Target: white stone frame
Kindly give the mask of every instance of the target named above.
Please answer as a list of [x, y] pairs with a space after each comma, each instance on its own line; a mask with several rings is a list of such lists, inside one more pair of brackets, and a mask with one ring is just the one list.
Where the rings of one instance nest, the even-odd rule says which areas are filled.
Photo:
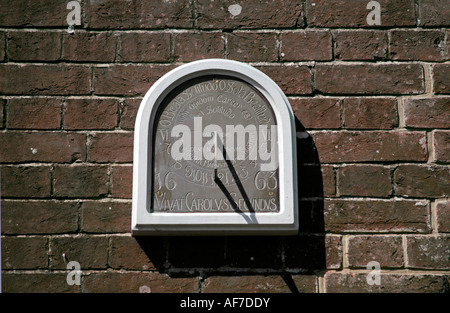
[[[298, 233], [298, 202], [296, 160], [295, 124], [293, 113], [288, 100], [277, 84], [261, 71], [249, 65], [240, 62], [222, 59], [206, 59], [185, 64], [174, 69], [158, 80], [148, 91], [142, 101], [136, 118], [134, 138], [132, 220], [132, 235], [291, 235]], [[252, 85], [262, 93], [271, 105], [277, 121], [279, 176], [280, 212], [272, 212], [240, 213], [236, 212], [202, 213], [184, 213], [150, 212], [149, 208], [151, 201], [152, 179], [151, 175], [153, 163], [152, 131], [157, 110], [163, 100], [174, 88], [187, 81], [204, 75], [225, 75], [240, 79]]]

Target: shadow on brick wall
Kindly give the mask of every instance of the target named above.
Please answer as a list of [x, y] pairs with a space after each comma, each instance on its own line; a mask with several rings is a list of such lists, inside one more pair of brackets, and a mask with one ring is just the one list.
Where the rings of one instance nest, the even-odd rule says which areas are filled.
[[291, 274], [306, 274], [320, 271], [326, 268], [325, 240], [323, 210], [323, 185], [321, 168], [318, 155], [312, 138], [296, 117], [297, 147], [297, 170], [299, 197], [299, 234], [295, 236], [234, 236], [222, 237], [218, 236], [196, 237], [135, 237], [139, 244], [159, 272], [166, 273], [173, 277], [183, 277], [219, 275], [253, 275], [280, 274], [289, 288], [295, 292], [295, 285], [292, 280]]

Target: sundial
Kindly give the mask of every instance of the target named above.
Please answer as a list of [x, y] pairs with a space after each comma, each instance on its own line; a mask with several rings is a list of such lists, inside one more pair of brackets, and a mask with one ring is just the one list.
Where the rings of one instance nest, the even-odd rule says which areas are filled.
[[134, 145], [132, 235], [259, 235], [272, 234], [276, 235], [295, 234], [298, 229], [295, 130], [293, 114], [287, 99], [278, 86], [267, 76], [260, 71], [246, 64], [230, 60], [210, 59], [185, 64], [171, 71], [156, 82], [149, 90], [141, 103], [136, 120]]

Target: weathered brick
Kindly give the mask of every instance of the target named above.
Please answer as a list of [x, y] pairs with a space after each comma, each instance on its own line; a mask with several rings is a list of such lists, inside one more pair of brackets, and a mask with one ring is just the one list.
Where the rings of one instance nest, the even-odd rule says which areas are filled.
[[294, 114], [306, 129], [335, 129], [340, 128], [340, 100], [335, 98], [298, 98], [289, 100]]
[[429, 204], [425, 201], [401, 200], [396, 201], [388, 200], [353, 200], [333, 199], [331, 200], [325, 200], [324, 218], [326, 231], [335, 232], [407, 232], [422, 233], [430, 231], [429, 218]]
[[446, 1], [438, 0], [422, 0], [418, 2], [418, 8], [419, 16], [418, 21], [420, 26], [450, 26], [450, 9]]
[[436, 64], [433, 68], [433, 83], [434, 81], [433, 89], [436, 94], [450, 94], [450, 64]]
[[111, 244], [109, 262], [110, 266], [115, 269], [147, 270], [152, 270], [156, 269], [151, 260], [136, 240], [136, 239], [132, 237], [116, 236], [111, 236]]
[[47, 249], [48, 251], [48, 239], [45, 237], [39, 236], [41, 237], [6, 237], [2, 238], [2, 269], [38, 269], [47, 268], [48, 260]]
[[201, 28], [224, 28], [228, 29], [241, 28], [280, 28], [303, 27], [303, 6], [301, 1], [294, 2], [286, 0], [275, 1], [268, 1], [264, 2], [255, 0], [240, 2], [238, 7], [230, 5], [230, 1], [220, 0], [218, 1], [198, 0], [195, 5], [197, 16], [196, 25]]
[[325, 292], [330, 293], [340, 293], [344, 292], [351, 293], [379, 293], [383, 292], [388, 293], [435, 293], [442, 292], [448, 285], [448, 277], [443, 275], [427, 274], [406, 274], [384, 273], [381, 270], [380, 277], [380, 285], [374, 284], [371, 285], [367, 282], [369, 271], [366, 273], [336, 273], [330, 272], [325, 274]]
[[41, 273], [31, 272], [32, 273], [26, 272], [21, 273], [5, 271], [2, 275], [2, 292], [9, 293], [55, 293], [80, 292], [80, 286], [67, 284], [67, 273], [39, 272]]
[[122, 233], [130, 231], [131, 209], [131, 203], [116, 202], [84, 201], [81, 207], [81, 231], [89, 233]]
[[58, 197], [79, 198], [99, 197], [107, 194], [109, 181], [108, 170], [107, 166], [88, 166], [84, 165], [66, 166], [56, 166], [54, 174], [54, 196]]
[[450, 131], [433, 131], [433, 137], [434, 157], [434, 161], [439, 162], [450, 162]]
[[348, 263], [349, 267], [361, 268], [366, 268], [367, 264], [372, 261], [378, 262], [382, 268], [398, 268], [403, 266], [403, 259], [402, 240], [401, 236], [350, 236], [348, 239]]
[[198, 278], [171, 278], [166, 274], [162, 274], [155, 272], [102, 272], [100, 273], [90, 273], [83, 277], [83, 291], [89, 293], [137, 293], [141, 292], [164, 293], [191, 293], [198, 292]]
[[136, 117], [139, 107], [143, 99], [139, 98], [137, 99], [125, 99], [120, 105], [120, 125], [119, 123], [120, 128], [128, 130], [133, 130], [135, 125]]
[[332, 60], [332, 44], [331, 33], [328, 31], [303, 31], [287, 32], [281, 34], [281, 61], [307, 61], [309, 60], [320, 61]]
[[447, 60], [445, 49], [446, 48], [445, 41], [445, 33], [440, 31], [425, 31], [403, 30], [391, 31], [390, 38], [390, 55], [392, 60], [412, 60], [435, 61], [442, 61]]
[[325, 259], [327, 269], [338, 269], [342, 268], [343, 251], [342, 240], [341, 236], [337, 235], [325, 235], [325, 255], [326, 261]]
[[400, 132], [376, 131], [370, 132], [358, 132], [354, 131], [350, 132], [329, 131], [327, 132], [317, 132], [313, 136], [320, 160], [323, 163], [360, 162], [393, 161], [427, 161], [427, 147], [425, 134], [421, 132], [408, 132], [404, 131]]
[[116, 42], [116, 38], [112, 33], [106, 32], [79, 32], [67, 33], [63, 34], [63, 59], [70, 61], [97, 62], [113, 62], [115, 58]]
[[132, 199], [132, 188], [133, 170], [132, 166], [112, 166], [111, 179], [112, 182], [111, 187], [111, 193], [112, 197], [123, 198], [127, 198]]
[[10, 129], [59, 129], [61, 126], [61, 100], [53, 98], [13, 98], [8, 100], [7, 113], [8, 118], [6, 126]]
[[66, 269], [67, 263], [71, 261], [76, 261], [80, 263], [81, 269], [104, 269], [107, 265], [108, 238], [105, 236], [98, 237], [88, 236], [79, 236], [75, 237], [54, 237], [50, 239], [50, 269]]
[[47, 166], [1, 166], [1, 177], [2, 197], [19, 197], [42, 198], [49, 197], [51, 192], [51, 169]]
[[309, 235], [299, 234], [301, 235], [287, 237], [284, 243], [284, 262], [286, 267], [291, 269], [312, 270], [321, 270], [327, 268], [327, 259], [331, 261], [330, 264], [336, 263], [336, 259], [339, 259], [339, 247], [338, 243], [329, 242], [326, 250], [326, 237], [323, 235]]
[[118, 118], [118, 107], [119, 103], [118, 100], [110, 99], [66, 99], [64, 106], [64, 129], [113, 129], [117, 126]]
[[21, 32], [8, 32], [8, 56], [9, 60], [20, 61], [56, 61], [60, 59], [61, 55], [61, 32], [51, 32], [47, 31], [43, 32], [38, 31], [36, 32]]
[[0, 99], [0, 129], [2, 129], [6, 124], [4, 120], [4, 113], [6, 106], [6, 100], [4, 99]]
[[152, 32], [148, 33], [135, 32], [127, 33], [120, 33], [118, 36], [118, 41], [117, 60], [123, 62], [164, 62], [169, 60], [170, 56], [170, 33], [156, 33]]
[[3, 62], [5, 58], [6, 42], [6, 32], [0, 32], [0, 62]]
[[50, 201], [17, 201], [3, 200], [1, 204], [2, 206], [2, 232], [8, 234], [55, 234], [73, 232], [78, 231], [78, 214], [79, 204], [72, 202]]
[[336, 177], [335, 173], [334, 168], [333, 166], [329, 166], [323, 165], [325, 166], [321, 166], [322, 179], [323, 185], [323, 196], [332, 196], [336, 195]]
[[86, 138], [85, 134], [67, 133], [37, 132], [7, 132], [5, 133], [0, 133], [0, 145], [2, 148], [0, 151], [0, 162], [31, 162], [35, 161], [40, 162], [72, 162], [78, 160], [85, 160], [86, 154]]
[[[279, 293], [302, 292], [310, 293], [317, 292], [317, 281], [315, 276], [311, 275], [294, 275], [292, 276], [288, 274], [284, 277], [276, 275], [263, 276], [259, 275], [243, 276], [234, 276], [230, 277], [226, 276], [214, 276], [206, 278], [203, 285], [202, 292], [207, 293]], [[288, 283], [294, 285], [289, 287]], [[296, 288], [293, 290], [290, 288]]]
[[255, 61], [277, 61], [278, 57], [278, 52], [276, 38], [277, 37], [276, 33], [263, 33], [240, 32], [236, 33], [232, 33], [227, 36], [227, 58], [239, 61], [248, 62]]
[[339, 0], [335, 1], [315, 0], [306, 0], [306, 17], [308, 26], [327, 27], [371, 27], [415, 26], [415, 17], [414, 0], [379, 0], [381, 11], [381, 25], [369, 25], [367, 22], [367, 16], [372, 10], [367, 9], [368, 1], [353, 1]]
[[60, 26], [67, 27], [67, 14], [70, 12], [66, 8], [68, 2], [65, 0], [50, 1], [46, 0], [29, 1], [25, 0], [4, 0], [2, 3], [2, 9], [0, 13], [0, 26], [5, 27], [51, 27]]
[[382, 31], [362, 30], [354, 30], [350, 31], [346, 30], [341, 30], [333, 32], [334, 45], [334, 57], [339, 60], [382, 60], [387, 58], [388, 44], [388, 38], [386, 33]]
[[174, 68], [170, 65], [113, 65], [106, 67], [94, 67], [94, 93], [100, 95], [136, 95], [143, 96], [153, 84], [155, 82], [167, 72]]
[[96, 162], [132, 162], [133, 158], [133, 133], [95, 133], [91, 139], [88, 149], [88, 160]]
[[49, 95], [90, 94], [90, 83], [91, 71], [87, 66], [78, 65], [24, 65], [5, 64], [0, 66], [0, 77], [8, 77], [8, 79], [4, 79], [0, 81], [0, 93], [9, 94]]
[[408, 267], [413, 268], [440, 269], [450, 269], [450, 236], [446, 235], [440, 235], [436, 236], [408, 236], [406, 241], [408, 260]]
[[126, 1], [116, 0], [107, 2], [89, 1], [84, 2], [84, 10], [86, 18], [86, 24], [88, 28], [127, 29], [174, 28], [172, 27], [185, 28], [193, 27], [192, 14], [189, 1], [172, 1], [146, 0]]
[[450, 170], [447, 166], [427, 165], [399, 165], [394, 173], [394, 187], [396, 195], [407, 197], [446, 197], [450, 196]]
[[376, 95], [389, 94], [419, 94], [424, 92], [424, 77], [422, 65], [416, 64], [377, 64], [345, 65], [334, 65], [318, 64], [316, 67], [315, 81], [317, 90], [323, 93], [330, 94], [372, 94]]
[[398, 121], [397, 102], [395, 99], [387, 98], [345, 98], [343, 101], [343, 117], [344, 127], [348, 129], [392, 129], [398, 126]]
[[225, 43], [223, 34], [214, 32], [215, 33], [211, 33], [176, 33], [173, 38], [174, 42], [174, 58], [179, 61], [185, 62], [208, 58], [223, 58]]
[[415, 99], [405, 99], [404, 104], [405, 126], [415, 128], [450, 128], [450, 98], [437, 98]]
[[442, 201], [440, 201], [436, 203], [437, 228], [438, 232], [445, 232], [449, 233], [450, 231], [450, 201], [446, 200]]
[[306, 66], [290, 65], [288, 66], [257, 66], [257, 68], [263, 72], [271, 78], [282, 90], [286, 94], [292, 95], [301, 94], [311, 94], [313, 90], [312, 87], [312, 78], [311, 69]]
[[372, 165], [348, 165], [339, 168], [337, 172], [338, 190], [340, 196], [357, 196], [380, 197], [390, 197], [392, 189], [390, 174], [390, 168], [382, 166]]

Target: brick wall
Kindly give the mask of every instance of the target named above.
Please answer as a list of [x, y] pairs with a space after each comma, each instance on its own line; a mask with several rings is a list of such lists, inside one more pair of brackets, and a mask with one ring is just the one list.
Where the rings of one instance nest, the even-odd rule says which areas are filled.
[[[1, 0], [0, 17], [0, 130], [2, 287], [4, 292], [294, 292], [449, 292], [450, 267], [450, 35], [450, 8], [444, 0], [381, 0], [381, 25], [367, 25], [368, 0], [238, 1], [191, 0], [81, 1], [81, 24], [71, 33], [67, 26], [67, 1]], [[292, 237], [167, 237], [135, 238], [130, 235], [133, 131], [135, 115], [143, 95], [159, 77], [182, 63], [205, 58], [226, 58], [250, 63], [269, 75], [287, 94], [297, 119], [300, 208], [300, 234]], [[81, 263], [81, 284], [69, 285], [66, 280], [70, 260]], [[369, 261], [377, 261], [381, 267], [380, 285], [367, 283]]]

